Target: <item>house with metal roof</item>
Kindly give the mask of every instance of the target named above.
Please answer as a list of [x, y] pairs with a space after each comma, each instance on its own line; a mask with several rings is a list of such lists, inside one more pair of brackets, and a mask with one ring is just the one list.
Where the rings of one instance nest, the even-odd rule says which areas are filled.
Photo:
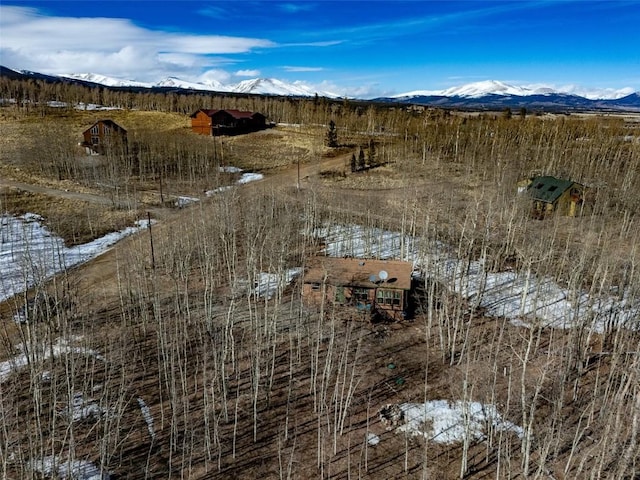
[[533, 178], [526, 191], [533, 201], [533, 212], [534, 216], [541, 218], [555, 212], [568, 216], [575, 216], [579, 213], [584, 200], [585, 187], [578, 183], [568, 180], [561, 179], [551, 176], [539, 176]]
[[314, 257], [304, 275], [302, 294], [306, 304], [318, 306], [322, 303], [351, 310], [355, 314], [360, 314], [369, 320], [375, 316], [398, 320], [404, 318], [408, 311], [412, 281], [413, 263], [404, 261], [325, 257]]
[[262, 114], [258, 112], [253, 112], [230, 109], [223, 110], [207, 109], [200, 109], [191, 115], [192, 129], [193, 132], [205, 135], [232, 135], [246, 133], [259, 130], [266, 128], [266, 117]]

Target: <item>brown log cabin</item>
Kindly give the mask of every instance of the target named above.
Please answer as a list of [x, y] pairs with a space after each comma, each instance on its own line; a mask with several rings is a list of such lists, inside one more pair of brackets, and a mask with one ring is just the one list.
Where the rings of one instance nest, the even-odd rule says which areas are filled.
[[361, 316], [370, 320], [379, 317], [384, 319], [399, 320], [404, 318], [408, 315], [412, 278], [413, 266], [411, 262], [386, 260], [322, 257], [315, 257], [304, 275], [302, 292], [305, 303], [309, 306], [319, 306], [322, 302], [352, 310], [356, 317]]
[[117, 149], [123, 152], [126, 148], [127, 142], [127, 131], [113, 121], [108, 119], [99, 120], [83, 132], [83, 141], [80, 146], [85, 147], [86, 152], [93, 155], [104, 154], [108, 151]]
[[254, 112], [235, 110], [220, 110], [200, 109], [191, 115], [192, 128], [192, 132], [204, 135], [233, 135], [252, 132], [266, 128], [266, 117], [260, 113]]

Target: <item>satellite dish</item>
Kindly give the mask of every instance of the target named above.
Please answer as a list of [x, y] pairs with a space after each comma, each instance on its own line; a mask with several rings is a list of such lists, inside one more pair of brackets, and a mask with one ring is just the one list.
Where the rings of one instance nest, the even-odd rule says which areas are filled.
[[388, 274], [385, 270], [381, 270], [378, 275], [381, 280], [384, 281], [388, 278]]
[[371, 274], [369, 277], [369, 280], [371, 283], [375, 283], [377, 280], [377, 276], [375, 274]]

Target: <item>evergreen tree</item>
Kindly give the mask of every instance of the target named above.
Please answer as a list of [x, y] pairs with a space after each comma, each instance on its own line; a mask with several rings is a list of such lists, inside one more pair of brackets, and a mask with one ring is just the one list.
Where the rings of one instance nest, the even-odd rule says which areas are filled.
[[364, 170], [366, 166], [365, 160], [365, 156], [364, 152], [361, 147], [359, 151], [358, 164], [359, 170]]
[[332, 119], [329, 124], [328, 130], [326, 136], [326, 142], [328, 147], [334, 148], [338, 146], [337, 130], [336, 127], [335, 123]]
[[368, 162], [370, 167], [372, 167], [377, 166], [376, 153], [375, 143], [372, 138], [369, 140], [368, 151]]
[[350, 163], [352, 173], [356, 171], [357, 170], [357, 166], [355, 153], [353, 153], [351, 159], [351, 165]]

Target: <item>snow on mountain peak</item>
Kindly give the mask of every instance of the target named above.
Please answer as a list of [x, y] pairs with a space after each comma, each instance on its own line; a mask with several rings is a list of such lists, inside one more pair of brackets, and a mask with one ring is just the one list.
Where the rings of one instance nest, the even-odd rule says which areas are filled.
[[601, 89], [592, 89], [571, 85], [557, 88], [544, 84], [538, 84], [515, 86], [496, 80], [486, 80], [453, 87], [443, 90], [425, 90], [415, 91], [396, 95], [392, 98], [400, 98], [416, 96], [439, 96], [452, 97], [479, 98], [490, 95], [515, 96], [548, 95], [556, 94], [575, 95], [583, 97], [591, 100], [606, 99], [618, 99], [633, 93], [633, 88], [613, 89], [609, 88]]
[[[325, 97], [336, 98], [340, 96], [334, 93], [317, 89], [303, 81], [287, 82], [273, 78], [257, 78], [240, 81], [236, 84], [224, 84], [214, 79], [207, 79], [199, 82], [183, 80], [176, 77], [169, 77], [156, 83], [149, 83], [125, 80], [105, 75], [92, 73], [59, 74], [59, 77], [95, 83], [113, 87], [141, 87], [145, 88], [160, 87], [248, 94], [312, 97], [317, 94]], [[438, 90], [418, 90], [395, 95], [391, 98], [407, 100], [419, 96], [457, 97], [473, 99], [494, 95], [498, 96], [567, 95], [579, 96], [591, 100], [617, 100], [633, 94], [635, 90], [628, 87], [619, 89], [607, 88], [587, 88], [572, 84], [559, 87], [546, 84], [513, 85], [497, 80], [485, 80]]]
[[90, 82], [113, 87], [125, 87], [129, 86], [138, 87], [151, 87], [152, 85], [148, 83], [126, 80], [99, 74], [89, 73], [74, 73], [70, 74], [59, 74], [60, 77]]
[[592, 100], [608, 99], [609, 100], [619, 99], [634, 93], [633, 89], [629, 87], [620, 89], [606, 88], [599, 89], [593, 88], [587, 88], [575, 85], [569, 85], [561, 87], [561, 91], [568, 94], [577, 95]]
[[271, 78], [256, 78], [242, 81], [235, 85], [234, 91], [238, 93], [271, 94], [289, 96], [289, 95], [298, 96], [313, 96], [317, 92], [306, 86], [296, 83], [287, 83], [277, 79]]
[[338, 95], [328, 92], [318, 91], [302, 82], [297, 81], [292, 83], [273, 78], [258, 78], [241, 81], [236, 84], [224, 84], [212, 78], [202, 82], [196, 82], [184, 80], [172, 76], [155, 83], [146, 83], [122, 80], [104, 75], [88, 73], [58, 75], [62, 77], [85, 81], [115, 87], [154, 87], [177, 88], [194, 90], [267, 95], [296, 96], [313, 96], [317, 94], [328, 97], [337, 97]]
[[215, 80], [208, 80], [205, 82], [191, 82], [180, 79], [176, 77], [167, 77], [167, 78], [153, 85], [157, 87], [164, 87], [181, 88], [194, 90], [217, 91], [230, 91], [223, 84]]
[[504, 95], [525, 95], [530, 94], [528, 89], [522, 87], [512, 86], [496, 80], [488, 80], [486, 81], [476, 82], [460, 86], [447, 89], [443, 92], [443, 96], [455, 96], [475, 98], [493, 94]]

